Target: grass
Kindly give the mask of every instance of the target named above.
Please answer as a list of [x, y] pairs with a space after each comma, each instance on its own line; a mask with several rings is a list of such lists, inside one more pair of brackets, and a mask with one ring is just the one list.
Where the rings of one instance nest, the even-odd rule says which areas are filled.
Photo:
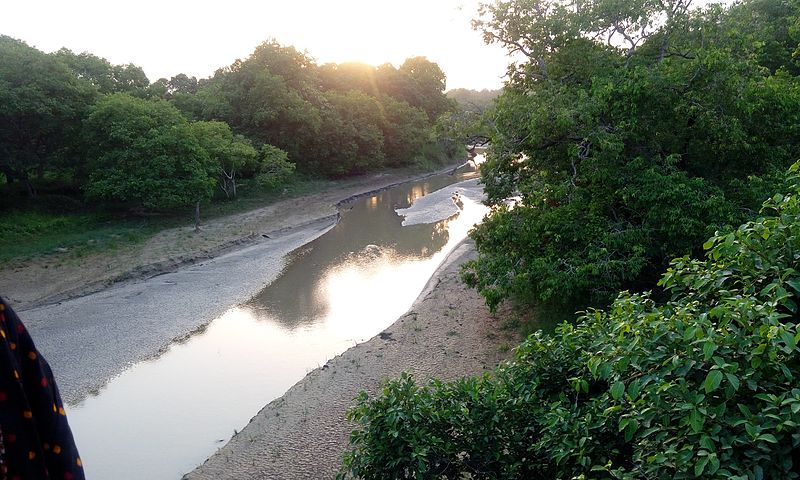
[[3, 234], [0, 238], [0, 262], [5, 262], [13, 259], [22, 260], [66, 249], [74, 256], [80, 257], [94, 251], [115, 249], [124, 244], [141, 242], [163, 228], [158, 221], [111, 218], [105, 215], [94, 213], [70, 214], [56, 214], [37, 211], [12, 211], [0, 214], [0, 230]]

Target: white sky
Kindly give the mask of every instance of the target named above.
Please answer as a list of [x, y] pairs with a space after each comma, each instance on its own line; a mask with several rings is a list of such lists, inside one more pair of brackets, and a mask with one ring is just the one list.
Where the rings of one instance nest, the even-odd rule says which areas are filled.
[[210, 76], [217, 68], [231, 64], [237, 58], [246, 58], [258, 44], [270, 38], [308, 52], [318, 63], [360, 61], [375, 65], [388, 62], [398, 66], [408, 57], [422, 55], [439, 64], [447, 76], [447, 88], [500, 88], [509, 60], [499, 46], [485, 46], [479, 33], [471, 29], [470, 20], [476, 16], [478, 0], [228, 0], [224, 1], [144, 0], [121, 2], [113, 0], [6, 0], [0, 3], [0, 33], [26, 41], [30, 45], [47, 52], [66, 47], [78, 53], [86, 51], [105, 58], [114, 64], [133, 63], [143, 68], [151, 81], [181, 73], [200, 78]]

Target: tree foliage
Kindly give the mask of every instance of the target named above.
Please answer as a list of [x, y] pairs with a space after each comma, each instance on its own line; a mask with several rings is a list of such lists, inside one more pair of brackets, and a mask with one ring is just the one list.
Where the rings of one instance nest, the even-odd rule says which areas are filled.
[[[780, 183], [778, 174], [800, 156], [800, 80], [797, 76], [797, 26], [800, 10], [798, 2], [745, 1], [726, 10], [716, 6], [689, 12], [685, 1], [654, 2], [626, 1], [569, 2], [508, 0], [484, 6], [484, 16], [477, 24], [489, 41], [497, 41], [528, 60], [510, 67], [510, 79], [493, 113], [492, 149], [481, 174], [493, 209], [491, 217], [473, 232], [481, 256], [466, 269], [464, 277], [481, 291], [492, 308], [508, 297], [526, 304], [549, 303], [581, 306], [606, 304], [619, 289], [641, 290], [650, 286], [671, 258], [689, 253], [716, 228], [743, 222], [757, 209], [759, 197]], [[505, 204], [508, 197], [518, 197], [512, 206]]]
[[0, 36], [0, 170], [8, 180], [22, 182], [30, 196], [35, 196], [36, 190], [31, 177], [35, 175], [41, 177], [47, 170], [55, 170], [68, 161], [67, 156], [80, 132], [80, 121], [95, 98], [96, 91], [88, 84], [75, 77], [65, 65], [52, 56], [44, 54], [22, 42], [6, 36]]
[[318, 66], [308, 54], [272, 40], [260, 44], [246, 60], [237, 60], [204, 80], [181, 73], [150, 83], [140, 66], [115, 64], [88, 52], [74, 53], [65, 47], [49, 55], [9, 37], [0, 36], [0, 187], [8, 199], [3, 205], [22, 205], [22, 192], [34, 198], [40, 186], [47, 186], [46, 194], [71, 195], [78, 204], [85, 198], [95, 205], [118, 202], [146, 209], [175, 208], [209, 198], [214, 179], [226, 198], [234, 198], [240, 185], [256, 182], [274, 189], [288, 179], [297, 167], [304, 175], [340, 177], [383, 168], [435, 162], [452, 153], [440, 145], [433, 129], [434, 117], [451, 106], [444, 95], [445, 77], [437, 65], [421, 57], [411, 59], [398, 69], [388, 63], [380, 67], [352, 64]]
[[287, 152], [284, 151], [277, 147], [266, 144], [261, 149], [259, 161], [254, 167], [256, 179], [261, 185], [274, 188], [282, 184], [292, 175], [295, 170], [295, 165], [289, 161]]
[[91, 148], [90, 152], [91, 172], [86, 189], [88, 197], [128, 203], [150, 209], [171, 209], [188, 206], [210, 199], [217, 180], [218, 164], [202, 146], [191, 126], [176, 108], [163, 101], [138, 99], [127, 94], [114, 94], [102, 98], [93, 108], [87, 119], [85, 133]]
[[351, 438], [353, 449], [345, 458], [343, 471], [361, 478], [606, 478], [629, 479], [653, 478], [786, 479], [800, 477], [800, 354], [797, 315], [800, 298], [800, 187], [794, 177], [794, 185], [786, 194], [777, 194], [764, 204], [763, 215], [728, 233], [718, 233], [705, 243], [706, 260], [675, 259], [659, 282], [668, 301], [658, 304], [650, 293], [621, 293], [607, 310], [589, 310], [574, 323], [563, 323], [552, 336], [537, 332], [518, 348], [514, 362], [499, 366], [492, 376], [418, 385], [408, 374], [387, 384], [375, 399], [362, 393], [348, 417], [360, 425]]
[[234, 135], [229, 126], [225, 122], [211, 121], [207, 122], [199, 121], [191, 123], [191, 129], [193, 134], [210, 159], [217, 167], [219, 172], [218, 179], [218, 185], [228, 198], [236, 197], [237, 189], [237, 181], [242, 171], [255, 171], [259, 156], [257, 150], [252, 146], [251, 142], [241, 135]]

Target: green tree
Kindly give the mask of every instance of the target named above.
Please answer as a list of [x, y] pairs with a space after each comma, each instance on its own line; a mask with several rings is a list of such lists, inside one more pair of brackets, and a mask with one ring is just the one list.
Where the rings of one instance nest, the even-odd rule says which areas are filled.
[[73, 73], [80, 79], [87, 81], [96, 87], [99, 92], [104, 94], [113, 93], [117, 91], [111, 63], [105, 59], [87, 52], [77, 54], [66, 48], [61, 48], [55, 54], [56, 58], [62, 60]]
[[92, 147], [90, 151], [91, 172], [86, 190], [87, 197], [121, 202], [146, 209], [172, 209], [195, 205], [199, 214], [199, 203], [210, 199], [218, 179], [219, 165], [202, 146], [191, 126], [175, 107], [162, 100], [144, 100], [125, 94], [114, 94], [102, 98], [93, 108], [85, 123], [85, 134]]
[[[488, 17], [477, 23], [488, 39], [527, 56], [528, 61], [511, 67], [509, 82], [493, 111], [492, 149], [481, 173], [493, 210], [490, 218], [474, 231], [481, 256], [469, 265], [464, 277], [481, 291], [492, 307], [510, 296], [526, 304], [551, 303], [582, 307], [607, 303], [618, 289], [646, 289], [673, 257], [693, 252], [702, 239], [721, 226], [742, 222], [758, 208], [756, 198], [779, 173], [800, 156], [800, 80], [788, 72], [793, 61], [784, 29], [771, 27], [786, 24], [787, 10], [797, 19], [798, 5], [777, 10], [759, 1], [743, 2], [726, 11], [718, 7], [686, 13], [686, 2], [591, 2], [578, 7], [560, 2], [510, 0], [484, 7]], [[788, 64], [772, 72], [761, 62], [766, 58]], [[752, 42], [738, 32], [752, 31], [764, 36]], [[519, 196], [513, 208], [505, 206], [506, 198]], [[775, 45], [784, 45], [785, 50], [778, 54]]]
[[574, 323], [564, 322], [552, 335], [536, 332], [518, 348], [513, 362], [500, 365], [490, 376], [419, 385], [408, 374], [387, 383], [376, 397], [362, 393], [347, 417], [359, 426], [351, 435], [352, 450], [345, 456], [342, 472], [357, 478], [416, 479], [506, 478], [725, 479], [794, 479], [800, 474], [800, 352], [797, 316], [800, 288], [795, 254], [800, 248], [800, 186], [796, 177], [792, 188], [766, 202], [760, 217], [729, 232], [718, 234], [705, 243], [706, 260], [676, 259], [661, 278], [663, 304], [654, 301], [654, 295], [621, 293], [607, 310], [589, 310]]
[[426, 112], [431, 122], [435, 121], [438, 116], [454, 107], [453, 102], [444, 95], [446, 87], [446, 76], [438, 65], [424, 57], [413, 57], [408, 59], [399, 67], [398, 72], [407, 79], [404, 92], [400, 98], [413, 106]]
[[259, 183], [270, 188], [274, 188], [284, 183], [293, 173], [295, 169], [295, 164], [289, 162], [287, 153], [279, 148], [266, 144], [261, 147], [260, 162], [256, 165], [256, 178]]
[[115, 92], [124, 92], [137, 97], [144, 98], [148, 97], [150, 83], [142, 68], [133, 64], [127, 64], [123, 65], [116, 65], [112, 67], [112, 76], [115, 84], [114, 89]]
[[313, 169], [317, 172], [333, 176], [341, 176], [362, 173], [384, 165], [383, 138], [381, 127], [384, 121], [384, 116], [379, 103], [375, 98], [356, 90], [344, 94], [325, 92], [326, 103], [322, 111], [322, 121], [315, 144], [316, 148], [310, 154], [314, 162]]
[[81, 119], [90, 105], [94, 102], [96, 91], [89, 83], [80, 81], [57, 56], [47, 55], [22, 42], [6, 36], [0, 36], [0, 169], [8, 181], [22, 183], [30, 197], [36, 196], [36, 189], [32, 177], [42, 178], [46, 172], [66, 163], [70, 154], [69, 150], [79, 133]]
[[430, 144], [433, 139], [433, 132], [425, 112], [411, 106], [405, 102], [398, 101], [387, 95], [380, 97], [380, 104], [383, 111], [384, 120], [381, 126], [384, 139], [383, 149], [385, 156], [385, 163], [389, 166], [400, 166], [413, 164], [417, 158], [423, 155], [425, 146]]
[[208, 155], [210, 160], [216, 164], [219, 172], [218, 183], [220, 188], [225, 194], [227, 198], [235, 198], [237, 193], [237, 179], [242, 170], [248, 168], [252, 169], [254, 164], [258, 161], [259, 155], [256, 149], [252, 146], [251, 142], [241, 135], [234, 135], [229, 126], [225, 122], [211, 121], [191, 122], [191, 129], [198, 142]]

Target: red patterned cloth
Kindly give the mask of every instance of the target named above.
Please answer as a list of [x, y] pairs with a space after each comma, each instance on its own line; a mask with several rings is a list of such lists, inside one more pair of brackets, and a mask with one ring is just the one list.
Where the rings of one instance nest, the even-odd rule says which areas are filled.
[[84, 480], [83, 468], [50, 367], [36, 349], [32, 340], [25, 327], [11, 308], [0, 297], [0, 429], [4, 451], [2, 455], [2, 467], [6, 480]]

